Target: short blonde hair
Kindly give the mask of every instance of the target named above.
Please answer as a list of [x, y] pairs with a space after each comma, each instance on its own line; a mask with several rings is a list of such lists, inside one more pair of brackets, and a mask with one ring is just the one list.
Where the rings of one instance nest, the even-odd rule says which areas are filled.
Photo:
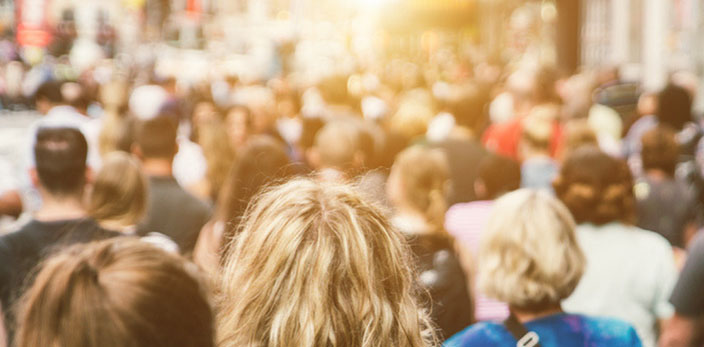
[[348, 186], [326, 183], [317, 183], [308, 179], [296, 179], [267, 191], [248, 209], [245, 220], [228, 253], [222, 275], [219, 323], [219, 346], [281, 347], [294, 345], [303, 347], [328, 346], [427, 346], [432, 337], [427, 316], [418, 304], [410, 254], [400, 233], [394, 230], [378, 209], [363, 199]]
[[88, 206], [89, 214], [100, 223], [108, 221], [124, 227], [136, 225], [145, 214], [148, 187], [145, 177], [141, 171], [141, 166], [138, 160], [125, 152], [113, 152], [106, 157], [102, 167], [95, 179]]
[[487, 295], [508, 303], [509, 305], [527, 310], [537, 311], [558, 303], [574, 291], [584, 271], [586, 260], [576, 240], [574, 220], [565, 206], [547, 193], [523, 189], [506, 194], [495, 203], [480, 246], [478, 272], [480, 289]]

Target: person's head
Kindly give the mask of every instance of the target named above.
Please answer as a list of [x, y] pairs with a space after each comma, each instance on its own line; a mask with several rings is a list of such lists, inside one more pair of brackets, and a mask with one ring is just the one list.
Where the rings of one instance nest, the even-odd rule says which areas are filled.
[[456, 126], [464, 128], [471, 131], [474, 135], [478, 135], [487, 122], [486, 105], [488, 102], [488, 98], [485, 92], [478, 87], [473, 87], [463, 95], [460, 99], [453, 102], [449, 105], [449, 108], [454, 117], [456, 122]]
[[633, 191], [633, 180], [627, 164], [622, 160], [614, 158], [606, 154], [596, 147], [586, 146], [576, 149], [564, 162], [559, 175], [553, 184], [556, 195], [569, 209], [578, 224], [587, 223], [602, 225], [613, 222], [632, 223], [635, 217], [635, 199]]
[[641, 156], [643, 169], [647, 171], [650, 170], [657, 170], [671, 177], [674, 176], [679, 154], [679, 146], [676, 140], [676, 133], [669, 127], [660, 125], [644, 134], [641, 140], [642, 144]]
[[447, 159], [442, 151], [421, 146], [414, 146], [405, 150], [398, 155], [392, 167], [387, 188], [390, 201], [399, 208], [410, 208], [423, 214], [429, 223], [438, 230], [442, 230], [444, 222], [444, 215], [447, 208], [446, 201], [449, 185], [449, 169]]
[[354, 122], [347, 120], [331, 120], [316, 135], [315, 142], [309, 160], [315, 169], [324, 169], [333, 168], [351, 174], [356, 169], [363, 165], [364, 157], [360, 143], [362, 137], [360, 127]]
[[202, 287], [190, 273], [189, 265], [180, 258], [137, 240], [119, 238], [70, 248], [47, 260], [32, 286], [26, 293], [21, 302], [16, 339], [17, 347], [60, 346], [85, 347], [99, 346], [104, 347], [141, 346], [148, 347], [203, 347], [214, 346], [214, 336], [212, 312]]
[[406, 137], [409, 141], [425, 135], [428, 129], [428, 125], [435, 115], [435, 112], [429, 103], [422, 100], [407, 99], [402, 101], [394, 115], [389, 119], [389, 126], [391, 130]]
[[478, 256], [478, 279], [481, 290], [488, 295], [521, 310], [539, 312], [557, 306], [574, 291], [585, 269], [586, 260], [577, 242], [574, 229], [575, 224], [567, 208], [547, 193], [530, 190], [519, 190], [507, 194], [496, 201], [482, 239]]
[[565, 160], [573, 152], [577, 149], [584, 146], [598, 146], [598, 138], [595, 131], [590, 126], [586, 119], [575, 119], [567, 122], [564, 128], [564, 139], [563, 148], [560, 156], [561, 160]]
[[133, 148], [133, 153], [142, 160], [155, 159], [166, 160], [171, 161], [178, 151], [177, 138], [177, 127], [175, 121], [168, 116], [159, 116], [155, 118], [144, 120], [139, 120], [135, 126], [135, 132]]
[[204, 98], [199, 100], [195, 103], [191, 117], [192, 124], [196, 127], [200, 127], [202, 124], [210, 122], [221, 119], [221, 117], [219, 116], [217, 107], [213, 101], [207, 98]]
[[40, 128], [37, 133], [34, 147], [35, 163], [36, 167], [30, 171], [34, 185], [40, 187], [43, 192], [57, 198], [80, 198], [82, 194], [90, 172], [86, 164], [88, 146], [85, 138], [79, 130], [74, 128]]
[[480, 199], [485, 199], [489, 200], [494, 199], [505, 193], [518, 189], [521, 183], [521, 169], [519, 164], [513, 159], [500, 155], [491, 153], [483, 158], [479, 164], [479, 170], [478, 177], [475, 183], [475, 192]]
[[522, 159], [528, 159], [535, 155], [550, 155], [550, 145], [553, 134], [554, 123], [557, 118], [558, 111], [556, 107], [543, 105], [534, 107], [529, 116], [524, 119], [522, 132], [519, 146]]
[[245, 106], [234, 106], [225, 113], [225, 126], [233, 148], [237, 149], [244, 146], [252, 130], [252, 115], [249, 109]]
[[253, 138], [241, 152], [228, 174], [219, 199], [217, 215], [218, 219], [229, 224], [225, 237], [226, 242], [231, 239], [244, 214], [245, 210], [253, 198], [264, 186], [285, 178], [291, 175], [290, 161], [283, 145], [270, 137], [258, 136]]
[[234, 240], [223, 270], [222, 293], [219, 327], [219, 340], [223, 346], [259, 346], [278, 347], [294, 345], [301, 346], [425, 346], [423, 336], [426, 331], [427, 317], [418, 307], [410, 253], [401, 234], [392, 228], [380, 210], [362, 198], [349, 186], [297, 178], [260, 195], [248, 211], [240, 232]]
[[93, 183], [93, 187], [88, 206], [88, 213], [101, 223], [109, 223], [123, 228], [136, 225], [142, 218], [145, 213], [148, 187], [145, 177], [141, 171], [141, 165], [135, 158], [124, 152], [113, 152], [104, 159], [103, 164]]
[[40, 85], [35, 93], [35, 98], [36, 108], [38, 112], [42, 114], [46, 114], [52, 107], [64, 102], [61, 92], [61, 87], [62, 83], [58, 81], [47, 81]]
[[686, 123], [692, 121], [692, 98], [685, 88], [672, 84], [668, 84], [658, 95], [656, 115], [660, 123], [669, 126], [678, 131], [682, 129]]

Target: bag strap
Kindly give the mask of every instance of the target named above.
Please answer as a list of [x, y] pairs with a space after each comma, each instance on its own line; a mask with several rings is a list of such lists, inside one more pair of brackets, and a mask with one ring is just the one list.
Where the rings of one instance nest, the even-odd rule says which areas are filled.
[[503, 323], [506, 328], [517, 341], [516, 347], [541, 347], [539, 341], [539, 337], [536, 333], [532, 331], [528, 331], [524, 325], [517, 319], [512, 312], [507, 319]]

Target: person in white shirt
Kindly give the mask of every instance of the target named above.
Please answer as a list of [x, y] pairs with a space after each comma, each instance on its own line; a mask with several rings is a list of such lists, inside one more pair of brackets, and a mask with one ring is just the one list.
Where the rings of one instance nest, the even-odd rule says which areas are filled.
[[659, 234], [635, 227], [635, 201], [632, 176], [626, 162], [609, 156], [595, 146], [580, 147], [567, 158], [554, 185], [556, 195], [569, 209], [578, 224], [577, 231], [578, 241], [587, 259], [587, 268], [578, 286], [572, 295], [563, 302], [563, 308], [568, 312], [610, 317], [622, 319], [633, 324], [645, 347], [655, 347], [660, 323], [672, 316], [674, 309], [668, 301], [678, 275], [673, 252], [668, 241]]

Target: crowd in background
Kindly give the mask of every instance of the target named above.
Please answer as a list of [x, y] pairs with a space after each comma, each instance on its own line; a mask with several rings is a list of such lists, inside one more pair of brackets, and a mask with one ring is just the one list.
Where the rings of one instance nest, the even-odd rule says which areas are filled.
[[622, 80], [616, 67], [567, 75], [548, 65], [509, 63], [447, 49], [414, 58], [391, 56], [372, 62], [360, 60], [340, 72], [313, 81], [286, 59], [276, 76], [251, 80], [229, 75], [210, 76], [195, 84], [178, 78], [178, 66], [168, 75], [130, 60], [110, 59], [78, 72], [64, 59], [49, 57], [32, 68], [15, 59], [2, 65], [2, 108], [35, 110], [42, 115], [28, 128], [18, 163], [0, 162], [0, 214], [28, 220], [0, 237], [0, 293], [6, 341], [15, 346], [460, 346], [513, 345], [518, 339], [538, 339], [541, 346], [687, 346], [701, 344], [700, 318], [704, 312], [704, 237], [697, 232], [704, 226], [704, 130], [691, 106], [698, 87], [686, 72], [674, 73], [663, 91], [643, 92], [636, 82]]

